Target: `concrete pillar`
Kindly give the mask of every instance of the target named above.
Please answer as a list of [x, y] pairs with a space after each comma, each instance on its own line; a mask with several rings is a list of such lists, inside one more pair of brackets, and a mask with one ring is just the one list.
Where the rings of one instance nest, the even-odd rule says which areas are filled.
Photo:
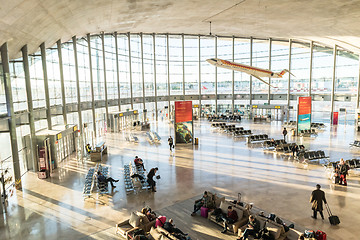
[[46, 54], [45, 43], [42, 43], [40, 46], [41, 54], [42, 66], [43, 70], [44, 88], [45, 96], [46, 108], [47, 122], [49, 131], [50, 130], [52, 129], [51, 113], [50, 102], [48, 84], [47, 67], [46, 60]]
[[131, 109], [133, 109], [133, 95], [132, 78], [132, 70], [131, 65], [132, 67], [131, 60], [131, 44], [130, 33], [127, 33], [128, 39], [128, 43], [129, 63], [130, 85], [130, 93], [131, 105]]
[[117, 32], [114, 33], [115, 42], [115, 46], [116, 50], [115, 48], [116, 58], [116, 67], [117, 73], [116, 77], [117, 77], [118, 94], [118, 110], [121, 111], [121, 103], [120, 94], [121, 96], [120, 91], [120, 71], [119, 66], [118, 49], [118, 43]]
[[22, 54], [24, 71], [25, 81], [27, 96], [27, 101], [29, 117], [29, 123], [30, 131], [31, 145], [30, 147], [32, 159], [33, 171], [37, 172], [39, 169], [38, 170], [37, 148], [35, 140], [35, 127], [34, 122], [33, 105], [30, 75], [29, 65], [28, 58], [28, 49], [26, 44], [21, 50], [22, 50]]
[[5, 92], [7, 112], [8, 121], [10, 133], [11, 148], [12, 152], [13, 166], [16, 188], [21, 190], [21, 177], [19, 161], [19, 157], [16, 132], [16, 121], [14, 112], [13, 101], [11, 82], [10, 76], [9, 61], [8, 50], [8, 46], [6, 42], [0, 47], [1, 55], [1, 60], [3, 68], [3, 73]]
[[95, 104], [94, 94], [93, 79], [92, 63], [91, 46], [91, 38], [90, 34], [87, 34], [88, 49], [89, 63], [90, 78], [91, 92], [92, 111], [92, 115], [93, 127], [94, 135], [95, 139], [97, 136], [96, 125], [96, 121]]
[[337, 51], [337, 45], [335, 45], [333, 51], [333, 67], [332, 84], [331, 101], [331, 117], [330, 115], [331, 120], [331, 124], [333, 124], [333, 120], [334, 106], [335, 88], [336, 71], [336, 67]]
[[155, 94], [155, 105], [156, 117], [156, 121], [158, 121], [158, 114], [157, 97], [157, 86], [156, 69], [156, 43], [155, 45], [156, 40], [155, 33], [153, 33], [153, 58], [154, 64], [153, 62], [154, 66], [154, 82], [155, 88], [154, 86], [155, 90], [154, 88]]
[[63, 70], [63, 66], [62, 51], [61, 40], [58, 40], [57, 42], [57, 46], [59, 61], [60, 78], [61, 86], [62, 103], [63, 109], [63, 116], [64, 124], [67, 125], [67, 112], [66, 103], [65, 90], [64, 77]]

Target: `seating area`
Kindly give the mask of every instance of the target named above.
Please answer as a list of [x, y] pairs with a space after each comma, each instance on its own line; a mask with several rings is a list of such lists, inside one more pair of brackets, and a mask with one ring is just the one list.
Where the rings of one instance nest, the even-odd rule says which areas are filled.
[[352, 143], [350, 143], [350, 147], [360, 147], [360, 141], [356, 140]]
[[257, 135], [252, 135], [247, 137], [247, 143], [251, 143], [264, 141], [269, 140], [269, 138], [267, 134], [259, 134]]
[[149, 131], [147, 132], [146, 133], [147, 139], [150, 144], [159, 143], [160, 143], [161, 139], [161, 137], [155, 132]]
[[239, 131], [234, 131], [233, 134], [234, 137], [239, 137], [248, 136], [252, 134], [251, 130], [237, 130]]
[[283, 125], [283, 127], [290, 128], [296, 128], [296, 126], [297, 122], [295, 121], [287, 121], [289, 122], [284, 122]]
[[278, 144], [275, 149], [277, 152], [288, 153], [292, 152], [292, 148], [297, 144], [295, 143], [280, 143], [282, 144]]
[[131, 133], [126, 136], [125, 137], [126, 141], [136, 143], [140, 142], [139, 141], [138, 137], [134, 135]]
[[212, 122], [217, 121], [234, 122], [240, 122], [241, 120], [241, 116], [239, 115], [226, 115], [222, 114], [218, 116], [216, 115], [210, 116], [208, 117], [208, 121]]
[[313, 128], [311, 129], [305, 130], [301, 130], [300, 132], [300, 136], [305, 137], [316, 136], [318, 135], [315, 129]]
[[130, 239], [134, 239], [134, 237], [135, 231], [142, 230], [144, 234], [149, 233], [151, 229], [155, 226], [156, 220], [150, 221], [146, 215], [138, 211], [131, 213], [130, 218], [124, 221], [117, 224], [116, 225], [116, 234], [117, 234], [123, 237], [128, 240]]
[[141, 191], [151, 189], [146, 180], [147, 176], [146, 170], [145, 172], [142, 167], [138, 166], [134, 166], [131, 161], [129, 164], [124, 165], [124, 177], [125, 189], [127, 194], [132, 193], [136, 193]]
[[[107, 183], [105, 184], [99, 183], [97, 180], [97, 172], [99, 171], [106, 177], [108, 177], [108, 171], [109, 171], [107, 166], [103, 166], [100, 164], [98, 164], [94, 167], [90, 168], [85, 178], [85, 181], [83, 193], [84, 200], [91, 197], [93, 193], [97, 190], [100, 195], [106, 194], [109, 192]], [[96, 186], [96, 189], [93, 187]]]
[[301, 154], [303, 155], [298, 157], [300, 158], [302, 157], [305, 162], [314, 162], [325, 165], [326, 164], [328, 164], [329, 160], [328, 161], [329, 157], [325, 155], [325, 152], [321, 150], [317, 150], [319, 151], [305, 151]]
[[[296, 128], [297, 122], [298, 121], [288, 121], [283, 123], [283, 127], [292, 128]], [[319, 123], [313, 122], [311, 124], [311, 128], [314, 129], [323, 129], [327, 126], [323, 123]]]
[[264, 150], [275, 150], [276, 147], [281, 144], [286, 144], [285, 140], [283, 139], [276, 139], [278, 140], [273, 139], [271, 140], [267, 140], [262, 143], [262, 145]]

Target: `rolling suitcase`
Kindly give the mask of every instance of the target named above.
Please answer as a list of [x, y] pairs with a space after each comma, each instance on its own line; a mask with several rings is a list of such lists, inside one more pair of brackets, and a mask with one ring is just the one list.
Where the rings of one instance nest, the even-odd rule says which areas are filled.
[[331, 211], [328, 204], [325, 204], [327, 211], [329, 215], [329, 221], [331, 225], [337, 225], [341, 222], [340, 221], [339, 219], [338, 216], [332, 215]]

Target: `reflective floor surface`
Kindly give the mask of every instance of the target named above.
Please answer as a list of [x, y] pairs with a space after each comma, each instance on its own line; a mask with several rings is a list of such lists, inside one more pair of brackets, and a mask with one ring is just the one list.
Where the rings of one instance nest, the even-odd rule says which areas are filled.
[[[95, 196], [84, 201], [82, 194], [85, 174], [94, 163], [87, 161], [77, 161], [75, 157], [62, 162], [52, 178], [44, 180], [38, 179], [36, 174], [29, 172], [23, 176], [23, 191], [17, 191], [10, 199], [7, 213], [0, 221], [0, 239], [110, 239], [119, 238], [115, 233], [115, 224], [128, 218], [131, 211], [138, 210], [147, 204], [154, 209], [161, 209], [201, 194], [205, 190], [212, 190], [231, 199], [236, 199], [237, 193], [241, 191], [244, 201], [251, 202], [256, 206], [290, 221], [309, 229], [320, 229], [326, 232], [331, 239], [359, 239], [360, 231], [359, 225], [360, 221], [360, 177], [352, 173], [347, 187], [333, 185], [327, 177], [323, 167], [299, 164], [289, 156], [281, 156], [271, 152], [265, 152], [257, 145], [248, 145], [243, 138], [234, 139], [231, 135], [212, 129], [206, 120], [195, 121], [195, 137], [199, 137], [199, 146], [176, 146], [174, 152], [169, 151], [167, 141], [169, 134], [173, 135], [173, 128], [166, 122], [152, 123], [151, 128], [163, 138], [160, 144], [150, 144], [146, 139], [145, 132], [134, 132], [140, 139], [138, 144], [125, 141], [125, 133], [108, 133], [105, 140], [108, 147], [108, 157], [103, 163], [110, 168], [110, 176], [120, 180], [109, 196]], [[302, 143], [309, 149], [322, 150], [334, 160], [360, 157], [360, 149], [349, 148], [349, 143], [358, 137], [354, 125], [341, 125], [336, 127], [328, 127], [315, 138], [289, 137], [288, 141]], [[146, 170], [158, 166], [161, 177], [157, 184], [158, 188], [156, 193], [142, 192], [135, 194], [126, 194], [123, 182], [123, 165], [131, 162], [136, 154], [145, 161]], [[327, 220], [312, 220], [311, 215], [310, 194], [317, 183], [321, 184], [334, 214], [339, 216], [341, 224], [335, 227], [331, 226]], [[280, 139], [282, 130], [281, 122], [255, 124], [244, 120], [239, 126], [250, 129], [255, 133], [266, 133], [276, 139]]]

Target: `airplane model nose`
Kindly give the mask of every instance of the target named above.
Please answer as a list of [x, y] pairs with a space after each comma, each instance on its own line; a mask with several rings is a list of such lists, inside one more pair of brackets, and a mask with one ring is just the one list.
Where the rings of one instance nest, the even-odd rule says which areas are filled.
[[206, 61], [211, 64], [213, 64], [213, 65], [217, 63], [217, 59], [213, 59], [215, 58], [211, 59], [207, 59]]

